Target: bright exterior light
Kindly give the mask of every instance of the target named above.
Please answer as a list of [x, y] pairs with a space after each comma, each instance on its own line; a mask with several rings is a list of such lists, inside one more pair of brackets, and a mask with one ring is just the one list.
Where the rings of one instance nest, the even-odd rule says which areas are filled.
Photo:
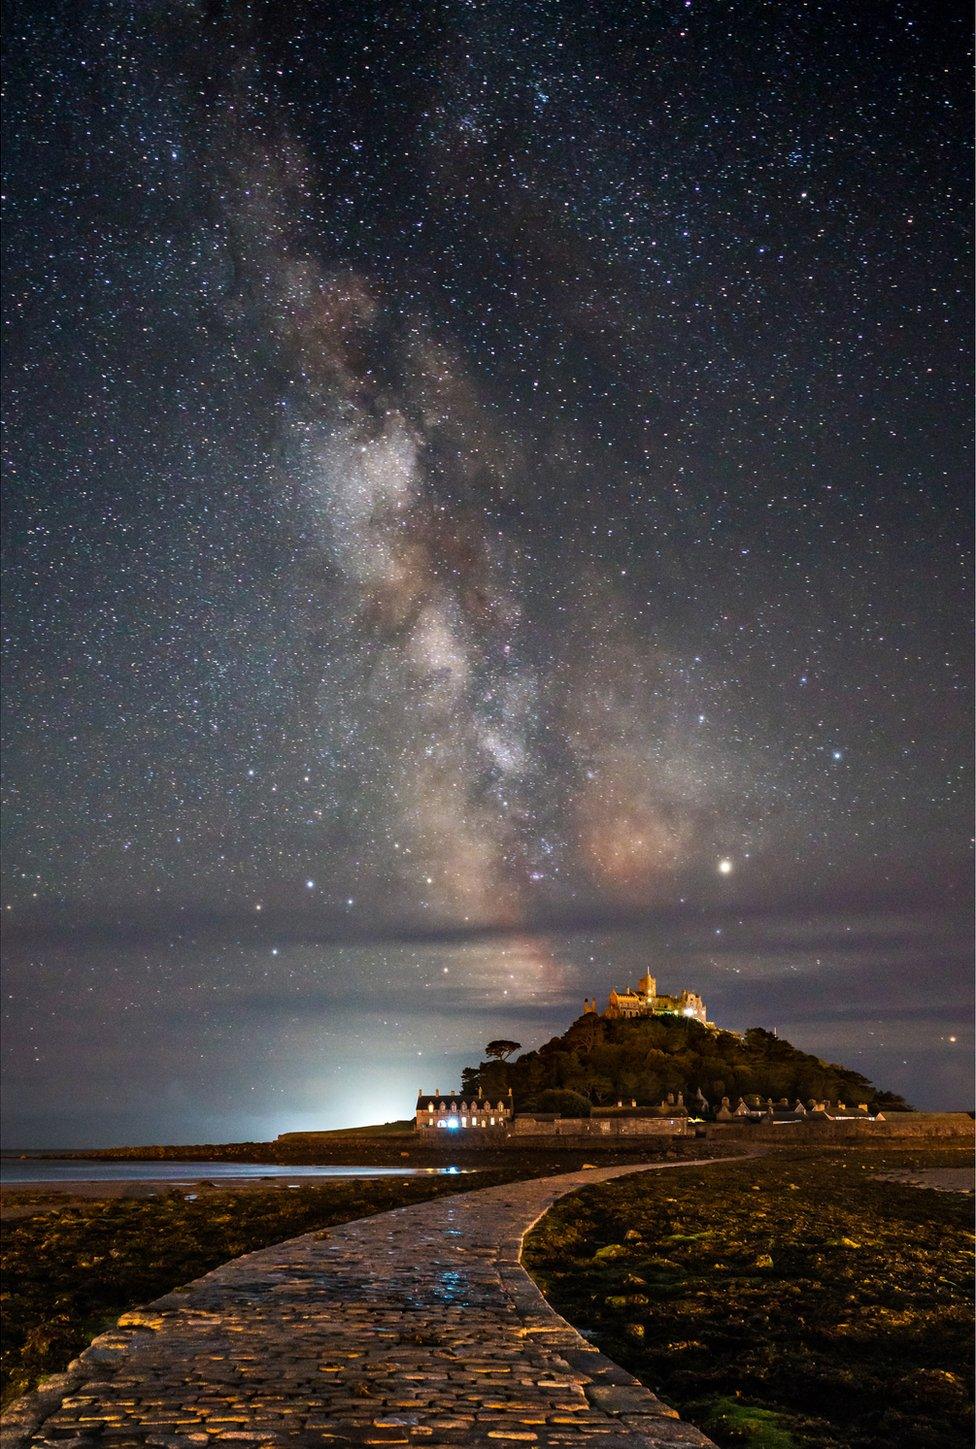
[[451, 1118], [447, 1120], [447, 1127], [451, 1129], [457, 1129], [459, 1126], [459, 1122], [457, 1118]]

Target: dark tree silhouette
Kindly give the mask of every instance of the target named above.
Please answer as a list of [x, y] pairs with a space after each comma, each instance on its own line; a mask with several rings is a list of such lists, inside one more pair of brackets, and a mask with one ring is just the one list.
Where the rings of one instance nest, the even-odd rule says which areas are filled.
[[521, 1044], [517, 1042], [504, 1040], [489, 1041], [485, 1049], [488, 1056], [500, 1060], [506, 1060], [511, 1054], [520, 1049]]
[[549, 1090], [577, 1092], [597, 1107], [611, 1106], [620, 1099], [636, 1100], [639, 1106], [656, 1107], [667, 1093], [681, 1091], [690, 1099], [700, 1090], [714, 1108], [726, 1094], [735, 1102], [739, 1096], [807, 1101], [819, 1099], [865, 1102], [890, 1110], [906, 1110], [907, 1104], [896, 1096], [881, 1092], [858, 1072], [803, 1052], [768, 1031], [752, 1028], [742, 1036], [724, 1030], [709, 1030], [696, 1021], [676, 1016], [612, 1020], [587, 1014], [560, 1036], [512, 1061], [504, 1060], [520, 1048], [518, 1043], [494, 1040], [485, 1048], [490, 1059], [478, 1068], [481, 1090], [494, 1100], [512, 1090], [516, 1110], [525, 1110]]
[[571, 1028], [574, 1043], [578, 1043], [585, 1051], [591, 1051], [603, 1037], [603, 1018], [595, 1013], [588, 1013], [576, 1021]]
[[569, 1090], [547, 1089], [530, 1102], [530, 1110], [546, 1113], [556, 1113], [562, 1116], [585, 1118], [591, 1116], [592, 1106], [588, 1098], [579, 1093]]

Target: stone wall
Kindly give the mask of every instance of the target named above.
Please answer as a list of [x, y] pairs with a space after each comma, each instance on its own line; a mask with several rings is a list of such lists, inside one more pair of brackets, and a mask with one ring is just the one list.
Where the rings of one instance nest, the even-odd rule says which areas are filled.
[[695, 1130], [686, 1117], [601, 1116], [588, 1118], [571, 1118], [547, 1115], [518, 1114], [509, 1126], [509, 1135], [517, 1138], [536, 1137], [609, 1138], [621, 1137], [693, 1135]]
[[832, 1121], [807, 1118], [795, 1123], [770, 1124], [741, 1122], [708, 1124], [707, 1133], [710, 1138], [774, 1142], [780, 1144], [827, 1141], [940, 1139], [973, 1140], [974, 1122], [970, 1113], [893, 1113], [882, 1121], [849, 1119]]

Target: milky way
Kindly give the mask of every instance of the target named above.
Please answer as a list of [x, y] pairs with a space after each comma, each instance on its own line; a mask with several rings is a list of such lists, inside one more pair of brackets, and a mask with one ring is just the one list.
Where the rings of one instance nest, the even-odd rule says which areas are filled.
[[14, 5], [9, 24], [6, 218], [6, 918], [11, 1131], [20, 1139], [257, 1132], [355, 1117], [378, 1055], [389, 1065], [368, 1109], [393, 1113], [428, 1056], [446, 1077], [506, 1022], [532, 1043], [650, 956], [664, 985], [702, 987], [720, 1020], [772, 1024], [924, 1101], [963, 1091], [946, 1039], [965, 1030], [968, 872], [969, 183], [967, 17], [949, 7], [676, 3], [606, 8], [564, 3], [372, 6]]

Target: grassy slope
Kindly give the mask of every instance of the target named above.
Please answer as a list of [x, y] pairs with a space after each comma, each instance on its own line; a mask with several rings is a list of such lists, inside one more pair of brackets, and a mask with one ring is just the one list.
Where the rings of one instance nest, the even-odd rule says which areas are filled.
[[317, 1141], [343, 1140], [350, 1138], [402, 1135], [412, 1136], [416, 1130], [415, 1118], [401, 1119], [386, 1123], [312, 1132], [293, 1132], [282, 1134], [284, 1141], [307, 1139]]
[[965, 1149], [944, 1149], [853, 1148], [821, 1152], [797, 1151], [665, 1176], [652, 1174], [587, 1190], [559, 1203], [530, 1236], [525, 1261], [554, 1305], [604, 1349], [725, 1446], [748, 1444], [755, 1449], [892, 1449], [897, 1444], [946, 1449], [971, 1444], [971, 1200], [872, 1180], [871, 1173], [885, 1166], [963, 1165]]

